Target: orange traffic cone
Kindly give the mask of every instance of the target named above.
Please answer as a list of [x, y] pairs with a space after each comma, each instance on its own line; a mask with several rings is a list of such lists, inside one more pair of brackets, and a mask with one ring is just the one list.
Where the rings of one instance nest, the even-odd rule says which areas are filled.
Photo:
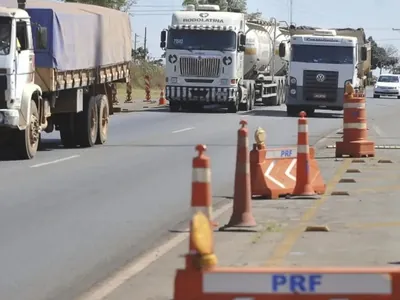
[[251, 183], [250, 182], [250, 164], [249, 151], [248, 130], [246, 127], [248, 121], [242, 120], [240, 123], [241, 127], [238, 131], [238, 135], [237, 154], [235, 176], [233, 210], [230, 220], [227, 225], [226, 225], [219, 230], [227, 230], [237, 228], [252, 228], [258, 226], [252, 213]]
[[[211, 180], [211, 176], [210, 161], [209, 157], [204, 154], [206, 150], [206, 145], [197, 145], [196, 149], [198, 152], [198, 157], [193, 158], [192, 171], [192, 184], [191, 205], [193, 216], [196, 212], [201, 211], [208, 217], [212, 226], [215, 227], [219, 224], [213, 221], [212, 220], [212, 203]], [[190, 237], [189, 246], [189, 253], [186, 257], [186, 268], [193, 266], [193, 256], [198, 254], [197, 253]]]
[[162, 89], [160, 93], [159, 104], [157, 105], [166, 105], [166, 100], [164, 96], [164, 92]]
[[314, 190], [311, 184], [310, 167], [310, 152], [309, 148], [308, 127], [308, 121], [306, 117], [306, 112], [302, 111], [298, 120], [298, 130], [297, 153], [296, 180], [296, 184], [293, 191], [292, 196], [299, 196], [304, 197], [317, 195]]

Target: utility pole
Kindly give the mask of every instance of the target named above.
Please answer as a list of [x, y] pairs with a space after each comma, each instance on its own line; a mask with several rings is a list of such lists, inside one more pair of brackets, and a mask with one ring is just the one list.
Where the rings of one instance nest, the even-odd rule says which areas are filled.
[[[144, 50], [146, 54], [147, 51], [147, 27], [145, 27], [144, 38]], [[147, 60], [147, 57], [145, 57], [145, 60]]]
[[289, 26], [291, 26], [293, 21], [293, 0], [289, 0]]

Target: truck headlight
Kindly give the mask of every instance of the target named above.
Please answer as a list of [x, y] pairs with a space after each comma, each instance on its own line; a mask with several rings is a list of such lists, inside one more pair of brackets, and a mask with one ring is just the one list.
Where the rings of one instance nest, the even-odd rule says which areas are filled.
[[296, 78], [292, 77], [290, 79], [290, 83], [291, 85], [295, 85], [297, 82]]
[[220, 82], [221, 85], [228, 85], [229, 81], [228, 79], [221, 79]]
[[290, 92], [293, 96], [294, 95], [297, 93], [296, 89], [291, 89]]
[[171, 77], [171, 83], [176, 84], [177, 82], [177, 77]]

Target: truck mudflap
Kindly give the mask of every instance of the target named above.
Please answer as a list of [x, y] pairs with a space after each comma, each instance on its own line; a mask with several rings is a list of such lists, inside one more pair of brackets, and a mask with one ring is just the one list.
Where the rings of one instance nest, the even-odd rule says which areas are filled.
[[173, 102], [201, 102], [205, 104], [214, 104], [231, 103], [236, 100], [237, 91], [237, 87], [202, 87], [172, 86], [166, 85], [166, 97], [168, 101]]

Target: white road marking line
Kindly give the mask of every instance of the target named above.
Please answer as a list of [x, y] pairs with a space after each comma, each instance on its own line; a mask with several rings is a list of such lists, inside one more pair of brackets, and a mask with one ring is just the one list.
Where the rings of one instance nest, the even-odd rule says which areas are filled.
[[373, 123], [372, 128], [378, 135], [378, 136], [382, 136], [384, 135], [383, 131], [376, 125], [374, 124]]
[[[176, 235], [164, 244], [152, 250], [148, 253], [136, 260], [128, 264], [127, 266], [110, 278], [79, 298], [79, 300], [102, 300], [109, 296], [110, 294], [127, 281], [145, 269], [151, 264], [155, 262], [189, 237], [189, 232], [183, 232]], [[216, 219], [231, 208], [233, 204], [229, 203], [214, 211], [213, 218]], [[188, 227], [183, 231], [189, 231]]]
[[297, 160], [298, 159], [293, 159], [286, 171], [285, 174], [286, 176], [294, 181], [296, 181], [296, 177], [291, 174], [291, 172], [296, 164]]
[[49, 165], [58, 163], [69, 160], [80, 157], [80, 155], [75, 155], [67, 157], [58, 159], [53, 161], [42, 163], [41, 163], [34, 165], [30, 166], [30, 168], [36, 168]]
[[185, 128], [178, 130], [172, 131], [172, 133], [178, 133], [187, 131], [195, 129], [194, 127], [187, 127], [189, 128]]

